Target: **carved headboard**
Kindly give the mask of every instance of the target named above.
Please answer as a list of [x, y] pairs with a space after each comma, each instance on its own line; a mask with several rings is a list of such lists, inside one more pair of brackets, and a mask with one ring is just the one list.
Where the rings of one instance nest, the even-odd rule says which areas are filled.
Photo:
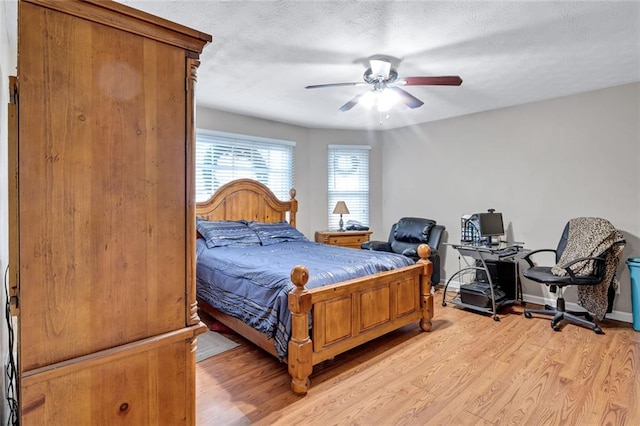
[[208, 220], [241, 220], [265, 222], [273, 222], [288, 221], [292, 226], [296, 227], [296, 215], [298, 203], [295, 198], [296, 192], [294, 188], [290, 190], [291, 199], [287, 201], [280, 201], [267, 186], [252, 179], [238, 179], [221, 186], [210, 199], [204, 202], [196, 203], [196, 216]]

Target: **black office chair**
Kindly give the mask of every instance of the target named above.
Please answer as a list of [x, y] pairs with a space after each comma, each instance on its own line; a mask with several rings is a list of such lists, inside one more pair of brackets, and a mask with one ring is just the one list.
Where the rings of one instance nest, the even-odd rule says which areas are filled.
[[[561, 238], [556, 249], [544, 249], [532, 251], [522, 258], [528, 262], [530, 267], [523, 271], [523, 275], [531, 280], [550, 286], [550, 292], [557, 293], [556, 308], [546, 305], [544, 310], [525, 309], [524, 314], [525, 318], [532, 318], [532, 314], [552, 316], [551, 327], [556, 331], [560, 331], [559, 321], [564, 321], [588, 327], [598, 334], [605, 334], [597, 324], [590, 312], [565, 311], [565, 300], [563, 296], [564, 287], [572, 285], [581, 286], [594, 286], [606, 283], [607, 289], [613, 278], [618, 262], [620, 253], [624, 244], [624, 240], [619, 238], [602, 253], [597, 256], [580, 257], [572, 259], [564, 259], [565, 263], [557, 266], [567, 271], [565, 276], [553, 275], [551, 266], [535, 266], [531, 258], [534, 254], [542, 252], [555, 252], [556, 264], [560, 262], [569, 240], [571, 220], [565, 227]], [[582, 262], [593, 262], [590, 275], [577, 275], [571, 267], [577, 264], [586, 265]], [[615, 256], [615, 260], [611, 259], [607, 260], [608, 256]]]

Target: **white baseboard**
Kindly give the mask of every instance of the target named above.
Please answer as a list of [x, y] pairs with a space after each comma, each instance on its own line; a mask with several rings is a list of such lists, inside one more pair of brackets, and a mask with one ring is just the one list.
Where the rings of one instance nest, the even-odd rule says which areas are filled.
[[[449, 282], [448, 291], [454, 291], [452, 290], [459, 291], [460, 286], [460, 282], [451, 280], [453, 281]], [[446, 284], [442, 282], [438, 283], [442, 286], [443, 286]]]
[[[546, 298], [538, 296], [524, 294], [523, 297], [525, 302], [529, 302], [541, 305], [546, 305], [555, 306], [555, 299]], [[613, 311], [606, 314], [605, 318], [629, 323], [633, 323], [632, 314], [625, 312], [617, 311]], [[576, 303], [570, 302], [565, 302], [565, 309], [568, 310], [581, 311], [585, 311], [582, 307]]]
[[[545, 305], [545, 304], [553, 306], [555, 305], [555, 299], [542, 297], [534, 295], [523, 294], [523, 298], [525, 302], [529, 302], [541, 305]], [[614, 311], [606, 314], [605, 318], [629, 323], [633, 323], [632, 313], [618, 311]], [[565, 306], [567, 310], [571, 310], [580, 311], [585, 309], [575, 303], [566, 301]], [[459, 291], [460, 286], [460, 282], [452, 280], [449, 284], [447, 291]], [[444, 285], [444, 282], [439, 284]]]

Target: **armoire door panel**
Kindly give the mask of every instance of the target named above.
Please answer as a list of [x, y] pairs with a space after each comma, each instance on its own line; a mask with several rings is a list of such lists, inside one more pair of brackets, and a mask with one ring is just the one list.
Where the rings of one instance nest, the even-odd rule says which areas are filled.
[[20, 335], [22, 372], [185, 326], [186, 248], [186, 192], [185, 53], [183, 49], [41, 7], [22, 4], [19, 24], [32, 26], [38, 30], [21, 32], [19, 41], [20, 105], [28, 105], [28, 115], [21, 110], [18, 155], [20, 178], [19, 182], [21, 313]]
[[69, 374], [40, 378], [37, 374], [24, 380], [21, 396], [22, 402], [22, 425], [114, 425], [118, 424], [135, 425], [177, 425], [194, 424], [192, 406], [185, 404], [190, 389], [195, 387], [192, 368], [195, 356], [191, 339], [172, 343], [141, 352], [135, 350], [131, 356], [122, 357], [86, 368], [75, 369]]

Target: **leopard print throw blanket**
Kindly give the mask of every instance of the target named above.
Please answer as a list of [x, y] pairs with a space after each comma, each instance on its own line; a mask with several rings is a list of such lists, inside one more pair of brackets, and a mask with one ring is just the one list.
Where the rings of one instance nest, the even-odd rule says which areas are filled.
[[[613, 281], [620, 256], [624, 248], [624, 236], [608, 220], [593, 217], [570, 218], [567, 245], [557, 265], [552, 268], [552, 274], [559, 276], [564, 276], [568, 273], [560, 266], [574, 259], [582, 257], [605, 257], [605, 274], [603, 282], [598, 285], [578, 286], [578, 303], [598, 319], [602, 320], [606, 313], [608, 305], [608, 290]], [[594, 271], [594, 260], [579, 262], [570, 267], [576, 275], [591, 275]]]

